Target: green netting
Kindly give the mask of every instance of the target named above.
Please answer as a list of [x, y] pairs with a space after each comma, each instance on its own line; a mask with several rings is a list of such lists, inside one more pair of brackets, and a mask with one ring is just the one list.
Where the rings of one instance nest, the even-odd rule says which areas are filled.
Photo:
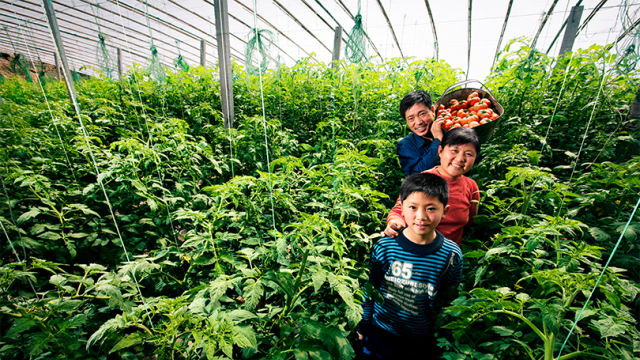
[[24, 76], [27, 81], [33, 82], [29, 69], [30, 64], [25, 56], [17, 51], [9, 33], [6, 26], [3, 29], [7, 35], [8, 39], [12, 46], [14, 51], [13, 57], [10, 61], [9, 65], [11, 71], [15, 74]]
[[18, 53], [14, 53], [14, 55], [10, 62], [10, 67], [13, 73], [17, 75], [23, 75], [28, 82], [33, 82], [33, 79], [29, 70], [30, 66], [29, 62], [23, 54]]
[[633, 5], [630, 1], [626, 0], [621, 5], [618, 16], [622, 25], [622, 34], [628, 34], [624, 37], [616, 42], [616, 50], [619, 57], [616, 63], [616, 70], [621, 73], [628, 73], [635, 70], [640, 60], [640, 30], [636, 25], [636, 20], [640, 11], [640, 9], [631, 10]]
[[84, 80], [82, 76], [74, 69], [72, 72], [72, 76], [74, 83], [78, 83]]
[[54, 78], [46, 71], [44, 63], [40, 60], [39, 65], [37, 70], [37, 74], [40, 84], [44, 85], [53, 81], [54, 81]]
[[245, 62], [247, 70], [250, 74], [257, 75], [264, 72], [268, 69], [270, 56], [269, 52], [270, 50], [270, 46], [273, 42], [273, 34], [270, 30], [253, 28], [249, 34], [245, 55]]
[[157, 48], [152, 44], [150, 49], [152, 54], [151, 58], [150, 63], [147, 69], [149, 71], [150, 77], [154, 80], [158, 82], [164, 82], [166, 75], [165, 70], [159, 59], [158, 54]]
[[350, 35], [345, 48], [345, 56], [350, 62], [355, 63], [359, 63], [366, 60], [366, 49], [365, 32], [362, 23], [362, 16], [358, 13], [354, 19], [355, 24], [351, 31], [351, 35]]
[[116, 77], [115, 61], [112, 58], [107, 50], [105, 42], [106, 38], [100, 31], [98, 35], [99, 39], [96, 49], [96, 57], [98, 65], [100, 69], [106, 77], [112, 79]]
[[178, 51], [178, 56], [174, 61], [174, 67], [179, 68], [183, 71], [188, 71], [189, 69], [189, 65], [180, 53], [179, 41], [176, 40], [177, 47]]

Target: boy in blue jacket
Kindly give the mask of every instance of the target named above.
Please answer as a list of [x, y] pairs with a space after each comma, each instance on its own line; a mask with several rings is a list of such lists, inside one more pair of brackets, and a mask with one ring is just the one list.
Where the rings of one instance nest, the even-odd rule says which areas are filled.
[[446, 238], [435, 229], [448, 211], [448, 186], [446, 180], [436, 175], [427, 173], [409, 175], [401, 185], [402, 214], [408, 226], [395, 238], [384, 237], [375, 244], [370, 262], [371, 269], [369, 281], [384, 299], [384, 303], [376, 302], [366, 293], [363, 304], [363, 318], [358, 328], [359, 338], [364, 340], [364, 359], [430, 359], [438, 350], [433, 333], [434, 305], [439, 291], [450, 286], [456, 287], [460, 282], [462, 271], [462, 254], [459, 247], [452, 241]]

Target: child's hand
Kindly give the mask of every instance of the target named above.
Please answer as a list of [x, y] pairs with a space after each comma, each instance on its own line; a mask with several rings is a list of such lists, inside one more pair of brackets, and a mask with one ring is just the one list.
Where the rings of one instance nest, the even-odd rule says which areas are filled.
[[398, 236], [398, 234], [397, 230], [401, 229], [401, 228], [405, 227], [405, 224], [398, 220], [394, 219], [392, 221], [391, 219], [384, 231], [384, 235], [389, 237], [394, 238]]

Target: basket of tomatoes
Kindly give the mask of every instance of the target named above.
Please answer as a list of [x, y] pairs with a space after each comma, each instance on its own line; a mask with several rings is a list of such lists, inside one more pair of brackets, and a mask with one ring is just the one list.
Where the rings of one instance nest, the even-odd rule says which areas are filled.
[[461, 127], [466, 127], [473, 128], [478, 136], [481, 143], [487, 142], [491, 137], [499, 123], [504, 112], [503, 107], [498, 103], [493, 95], [487, 90], [472, 88], [465, 88], [448, 92], [453, 88], [472, 82], [477, 82], [484, 86], [479, 80], [466, 80], [450, 86], [436, 104], [436, 119], [443, 119], [442, 128], [446, 131]]

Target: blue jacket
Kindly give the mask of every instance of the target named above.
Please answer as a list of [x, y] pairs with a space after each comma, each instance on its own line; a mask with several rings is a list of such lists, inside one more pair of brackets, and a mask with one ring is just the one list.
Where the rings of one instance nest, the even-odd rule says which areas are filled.
[[396, 146], [401, 166], [405, 174], [409, 175], [431, 169], [435, 166], [438, 158], [438, 149], [440, 145], [440, 140], [436, 139], [432, 141], [424, 139], [414, 133], [412, 133], [400, 141]]

